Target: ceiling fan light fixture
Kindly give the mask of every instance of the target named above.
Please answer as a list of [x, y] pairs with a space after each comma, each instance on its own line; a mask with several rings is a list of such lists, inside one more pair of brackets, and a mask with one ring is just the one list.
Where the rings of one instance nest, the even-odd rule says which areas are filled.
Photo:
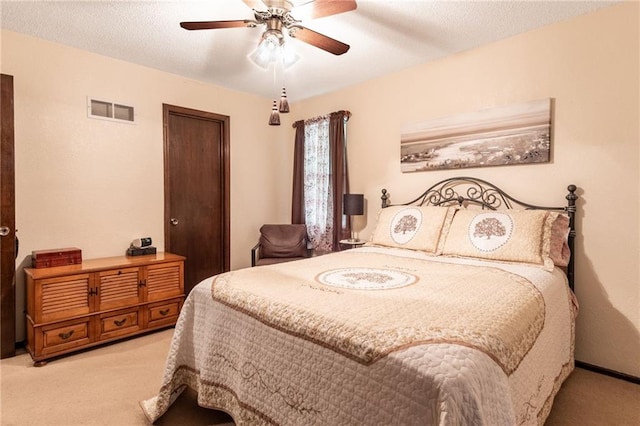
[[266, 31], [263, 35], [258, 47], [248, 56], [254, 63], [262, 68], [267, 69], [270, 64], [281, 60], [283, 40], [281, 32], [278, 34], [273, 31]]
[[282, 56], [280, 59], [285, 70], [287, 69], [300, 60], [300, 56], [289, 47], [286, 44], [282, 46]]
[[282, 48], [282, 60], [284, 68], [287, 69], [294, 65], [300, 58], [300, 56], [293, 51], [288, 45], [283, 45]]
[[298, 61], [300, 57], [285, 45], [282, 32], [278, 30], [267, 30], [263, 35], [260, 42], [255, 50], [248, 55], [249, 59], [261, 68], [266, 69], [272, 64], [282, 63], [285, 69], [291, 66]]

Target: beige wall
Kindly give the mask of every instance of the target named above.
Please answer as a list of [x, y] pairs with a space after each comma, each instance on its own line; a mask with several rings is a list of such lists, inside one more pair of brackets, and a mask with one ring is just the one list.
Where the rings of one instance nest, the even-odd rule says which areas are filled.
[[[468, 175], [489, 179], [509, 192], [540, 204], [563, 204], [567, 185], [573, 183], [579, 186], [576, 289], [581, 306], [577, 327], [577, 359], [640, 377], [640, 293], [639, 206], [640, 184], [639, 115], [639, 6], [636, 2], [611, 7], [592, 14], [534, 31], [327, 95], [296, 104], [292, 110], [295, 120], [347, 108], [353, 115], [348, 125], [351, 191], [364, 193], [368, 202], [367, 223], [359, 222], [355, 226], [365, 227], [360, 236], [368, 238], [379, 204], [380, 188], [388, 188], [394, 202], [409, 201], [423, 189], [441, 179], [458, 175]], [[401, 126], [406, 123], [544, 98], [553, 98], [555, 102], [553, 160], [550, 164], [470, 169], [401, 174], [399, 163], [399, 138]]]
[[[84, 258], [122, 255], [133, 238], [150, 235], [158, 249], [164, 248], [164, 223], [162, 103], [166, 103], [231, 116], [231, 265], [233, 269], [250, 265], [250, 249], [257, 240], [261, 223], [288, 220], [290, 213], [290, 185], [283, 187], [280, 182], [290, 180], [290, 174], [273, 166], [289, 155], [288, 142], [279, 136], [284, 130], [266, 125], [272, 100], [237, 92], [7, 31], [2, 31], [2, 73], [14, 75], [15, 109], [16, 224], [20, 241], [19, 264], [26, 264], [32, 250], [75, 246], [82, 249]], [[87, 118], [87, 95], [135, 106], [136, 124], [125, 124]], [[22, 309], [24, 301], [24, 280], [20, 269], [17, 274], [19, 337], [24, 336]]]

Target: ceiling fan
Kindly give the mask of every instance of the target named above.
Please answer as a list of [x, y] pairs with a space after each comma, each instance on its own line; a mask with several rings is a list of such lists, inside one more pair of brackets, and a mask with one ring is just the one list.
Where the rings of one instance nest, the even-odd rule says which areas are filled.
[[[265, 25], [266, 29], [262, 36], [263, 41], [269, 39], [278, 46], [282, 46], [284, 42], [283, 28], [287, 29], [289, 36], [336, 55], [341, 55], [347, 52], [351, 46], [332, 38], [309, 29], [301, 25], [301, 21], [292, 16], [292, 11], [299, 16], [303, 16], [309, 19], [315, 19], [351, 11], [357, 8], [356, 1], [352, 0], [242, 0], [246, 5], [254, 10], [254, 20], [197, 21], [193, 22], [181, 22], [180, 27], [189, 30], [215, 29], [241, 27], [248, 27], [253, 28], [259, 25]], [[266, 5], [267, 11], [263, 10]]]

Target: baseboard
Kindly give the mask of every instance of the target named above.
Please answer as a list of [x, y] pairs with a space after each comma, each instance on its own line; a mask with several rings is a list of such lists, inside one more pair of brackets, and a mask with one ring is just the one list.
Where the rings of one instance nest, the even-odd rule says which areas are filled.
[[640, 384], [640, 377], [638, 377], [624, 373], [619, 372], [602, 367], [576, 360], [575, 362], [575, 366], [580, 368], [602, 374], [633, 383], [636, 384]]

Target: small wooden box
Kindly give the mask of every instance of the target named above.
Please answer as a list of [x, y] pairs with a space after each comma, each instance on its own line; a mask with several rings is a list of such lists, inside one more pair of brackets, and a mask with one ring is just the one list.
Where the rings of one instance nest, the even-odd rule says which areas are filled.
[[82, 253], [81, 249], [74, 247], [64, 248], [57, 249], [32, 251], [32, 268], [43, 268], [59, 266], [63, 266], [82, 263]]

